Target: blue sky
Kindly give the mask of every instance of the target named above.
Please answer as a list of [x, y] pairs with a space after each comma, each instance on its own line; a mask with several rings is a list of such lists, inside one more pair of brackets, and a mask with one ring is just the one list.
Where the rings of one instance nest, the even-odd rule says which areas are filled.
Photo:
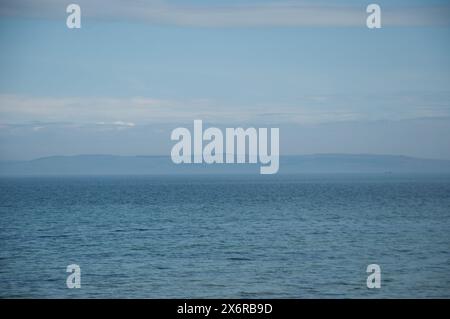
[[42, 156], [99, 153], [129, 155], [170, 154], [170, 131], [176, 127], [191, 125], [195, 118], [220, 127], [254, 126], [280, 127], [281, 154], [327, 153], [331, 152], [399, 154], [433, 158], [450, 158], [450, 3], [446, 1], [378, 1], [382, 9], [383, 29], [369, 30], [365, 25], [367, 1], [318, 1], [312, 2], [228, 1], [224, 2], [196, 1], [128, 1], [78, 1], [82, 11], [82, 28], [77, 30], [65, 27], [67, 3], [48, 0], [37, 2], [23, 1], [3, 1], [0, 8], [0, 159], [28, 159]]

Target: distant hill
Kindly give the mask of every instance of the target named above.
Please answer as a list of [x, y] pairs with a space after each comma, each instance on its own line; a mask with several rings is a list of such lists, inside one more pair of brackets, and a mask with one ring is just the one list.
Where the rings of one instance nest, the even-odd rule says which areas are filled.
[[[147, 174], [151, 175], [186, 174], [259, 174], [260, 164], [173, 164], [169, 156], [125, 156], [103, 155], [79, 155], [75, 156], [53, 156], [27, 161], [0, 161], [0, 176], [13, 175], [142, 175]], [[450, 160], [421, 159], [403, 156], [356, 154], [352, 155], [342, 154], [318, 154], [313, 155], [285, 156], [280, 158], [280, 169], [278, 174], [323, 173], [450, 173]]]

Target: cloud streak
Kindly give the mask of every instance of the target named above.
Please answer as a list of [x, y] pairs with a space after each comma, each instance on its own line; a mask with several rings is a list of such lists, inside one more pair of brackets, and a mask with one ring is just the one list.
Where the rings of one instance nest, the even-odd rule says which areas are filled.
[[[314, 1], [262, 3], [260, 4], [220, 5], [181, 5], [171, 4], [165, 1], [133, 1], [107, 0], [98, 1], [78, 0], [77, 4], [81, 5], [83, 17], [90, 19], [106, 19], [145, 22], [149, 24], [200, 27], [365, 27], [367, 14], [365, 10], [365, 4], [357, 5], [339, 5], [331, 1], [327, 3]], [[391, 6], [382, 8], [384, 26], [416, 26], [449, 25], [450, 6], [446, 5], [436, 6]], [[0, 15], [7, 16], [28, 16], [42, 18], [64, 18], [66, 14], [64, 4], [59, 1], [51, 0], [36, 1], [32, 0], [8, 0], [0, 2]]]
[[[21, 125], [28, 122], [31, 127], [44, 127], [43, 123], [71, 125], [82, 127], [86, 125], [99, 127], [103, 129], [131, 129], [139, 125], [170, 123], [186, 123], [198, 118], [210, 123], [236, 123], [271, 124], [278, 123], [311, 124], [338, 122], [378, 120], [398, 120], [420, 118], [437, 118], [450, 116], [450, 107], [448, 103], [448, 93], [435, 94], [431, 97], [424, 93], [417, 95], [400, 95], [386, 96], [382, 99], [368, 96], [366, 101], [363, 96], [354, 97], [330, 95], [298, 97], [296, 104], [290, 105], [274, 104], [236, 105], [222, 104], [216, 101], [206, 99], [184, 100], [167, 100], [144, 97], [116, 98], [66, 97], [35, 97], [16, 95], [0, 95], [0, 123], [4, 128], [8, 125]], [[367, 105], [372, 100], [376, 100], [376, 105]]]

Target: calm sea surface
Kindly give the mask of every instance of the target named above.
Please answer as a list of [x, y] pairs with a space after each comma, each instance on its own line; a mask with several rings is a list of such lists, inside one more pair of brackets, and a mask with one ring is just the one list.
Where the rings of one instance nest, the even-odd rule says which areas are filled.
[[[359, 175], [285, 176], [273, 177], [84, 177], [0, 178], [0, 297], [72, 297], [144, 297], [280, 298], [337, 297], [450, 297], [450, 176], [363, 176]], [[382, 284], [381, 289], [367, 289], [366, 284], [366, 266], [373, 263], [380, 264]], [[81, 268], [81, 289], [66, 288], [66, 266], [77, 263]]]

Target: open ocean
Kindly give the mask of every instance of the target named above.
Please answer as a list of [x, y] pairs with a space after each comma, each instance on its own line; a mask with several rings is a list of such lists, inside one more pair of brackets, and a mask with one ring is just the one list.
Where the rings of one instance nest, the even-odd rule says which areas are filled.
[[[45, 177], [0, 178], [0, 297], [78, 298], [82, 297], [191, 298], [303, 298], [314, 297], [343, 298], [401, 297], [450, 297], [450, 176], [387, 175], [357, 175], [239, 176], [151, 177]], [[381, 289], [367, 289], [366, 266], [373, 263], [381, 266]], [[81, 289], [66, 288], [66, 266], [77, 263], [81, 268]]]

